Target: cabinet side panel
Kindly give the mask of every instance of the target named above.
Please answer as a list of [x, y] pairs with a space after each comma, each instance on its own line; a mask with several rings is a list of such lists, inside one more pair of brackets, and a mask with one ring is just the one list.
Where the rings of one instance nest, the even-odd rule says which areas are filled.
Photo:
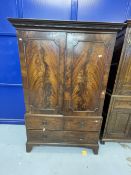
[[27, 68], [25, 54], [25, 43], [23, 39], [23, 34], [25, 34], [25, 32], [21, 33], [23, 32], [17, 31], [18, 42], [19, 46], [19, 52], [20, 60], [21, 70], [22, 78], [24, 93], [24, 99], [26, 110], [26, 112], [29, 112], [30, 111], [29, 104], [29, 92], [28, 81]]

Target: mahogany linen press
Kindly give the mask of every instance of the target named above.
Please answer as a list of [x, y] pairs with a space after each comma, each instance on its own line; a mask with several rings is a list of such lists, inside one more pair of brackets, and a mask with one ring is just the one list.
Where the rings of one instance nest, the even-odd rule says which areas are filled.
[[50, 145], [73, 146], [79, 146], [92, 148], [94, 153], [98, 154], [99, 145], [98, 144], [102, 120], [102, 112], [110, 66], [117, 33], [118, 31], [122, 29], [123, 24], [119, 23], [89, 22], [67, 21], [38, 20], [36, 19], [17, 19], [9, 18], [9, 21], [16, 27], [18, 39], [20, 59], [26, 109], [25, 118], [27, 137], [26, 149], [29, 153], [34, 145]]

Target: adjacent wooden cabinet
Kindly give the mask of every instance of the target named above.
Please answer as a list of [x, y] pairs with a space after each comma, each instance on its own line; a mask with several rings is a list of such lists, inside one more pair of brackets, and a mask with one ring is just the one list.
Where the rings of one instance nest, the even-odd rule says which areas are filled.
[[113, 91], [107, 90], [107, 99], [110, 99], [110, 103], [107, 118], [106, 125], [103, 137], [103, 141], [131, 141], [131, 21], [127, 21], [127, 26], [123, 28], [124, 29], [120, 32], [119, 32], [116, 44], [115, 53], [117, 53], [118, 54], [114, 54], [114, 60], [115, 60], [119, 59], [120, 54], [120, 58], [119, 65], [116, 77], [114, 86]]
[[102, 120], [102, 112], [105, 94], [112, 55], [116, 38], [117, 32], [122, 29], [123, 24], [117, 23], [102, 23], [86, 22], [64, 21], [56, 21], [25, 19], [8, 19], [17, 28], [21, 66], [26, 107], [26, 112], [25, 116], [27, 133], [27, 142], [26, 147], [28, 152], [32, 150], [32, 146], [41, 145], [82, 146], [92, 148], [96, 155], [98, 152], [98, 144], [99, 136]]

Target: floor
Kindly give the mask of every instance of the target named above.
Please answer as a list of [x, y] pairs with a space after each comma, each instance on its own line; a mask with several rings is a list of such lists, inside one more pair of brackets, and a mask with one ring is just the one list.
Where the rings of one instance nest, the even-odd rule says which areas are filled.
[[26, 138], [25, 127], [22, 125], [0, 125], [0, 175], [81, 175], [131, 175], [131, 143], [120, 143], [122, 144], [116, 143], [107, 143], [104, 145], [100, 145], [99, 155], [94, 155], [92, 151], [93, 150], [81, 148], [61, 147], [34, 147], [31, 153], [25, 153], [25, 146]]

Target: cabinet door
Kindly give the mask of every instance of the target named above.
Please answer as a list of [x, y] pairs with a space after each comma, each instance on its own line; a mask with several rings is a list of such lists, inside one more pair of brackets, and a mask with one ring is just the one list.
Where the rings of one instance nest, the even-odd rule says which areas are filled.
[[78, 33], [67, 33], [67, 56], [65, 62], [65, 84], [64, 99], [64, 103], [65, 111], [70, 114], [71, 113], [75, 113], [75, 115], [97, 115], [101, 115], [107, 82], [110, 65], [115, 38], [115, 34], [106, 34], [98, 33], [100, 34]]
[[64, 67], [65, 45], [66, 41], [65, 43], [66, 34], [63, 32], [36, 32], [31, 31], [27, 32], [20, 32], [18, 33], [19, 37], [19, 42], [21, 62], [22, 73], [23, 79], [25, 98], [27, 111], [29, 111], [33, 113], [57, 113], [61, 112], [62, 107], [63, 103], [63, 83]]
[[117, 76], [115, 84], [114, 92], [115, 94], [126, 95], [131, 95], [131, 28], [128, 28], [126, 32], [124, 43], [122, 51], [119, 65], [117, 73]]
[[127, 138], [131, 138], [131, 117], [130, 113], [118, 112], [112, 112], [112, 114], [111, 112], [108, 120], [107, 127], [105, 135], [105, 137], [112, 138], [117, 138], [117, 139], [121, 138], [125, 139]]

